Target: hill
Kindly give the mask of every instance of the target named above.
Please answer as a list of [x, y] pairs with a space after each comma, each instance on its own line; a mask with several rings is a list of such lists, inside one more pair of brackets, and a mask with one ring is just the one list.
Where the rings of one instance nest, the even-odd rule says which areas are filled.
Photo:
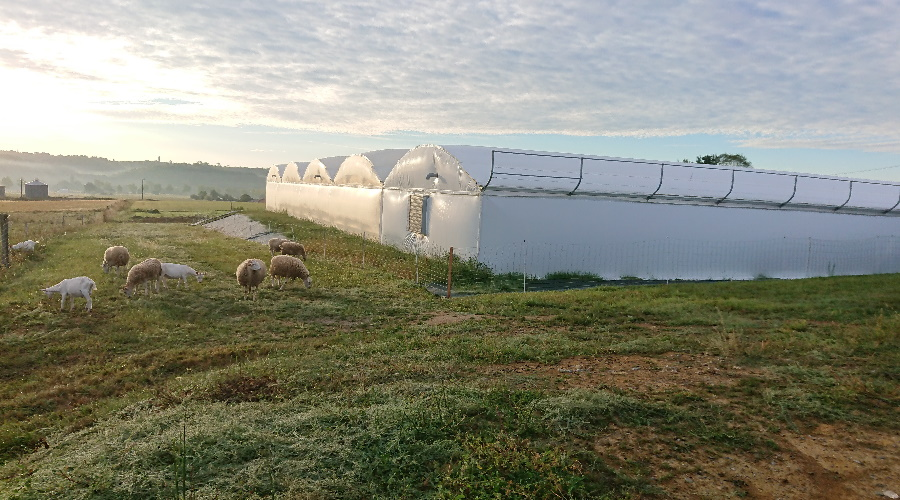
[[52, 193], [83, 193], [93, 195], [137, 194], [141, 192], [142, 180], [145, 194], [169, 194], [186, 196], [203, 191], [210, 192], [214, 190], [238, 199], [243, 193], [257, 199], [264, 198], [267, 169], [213, 165], [203, 162], [189, 164], [154, 161], [115, 161], [100, 157], [91, 157], [80, 155], [52, 155], [44, 153], [27, 153], [12, 151], [0, 151], [0, 184], [7, 185], [7, 196], [16, 196], [20, 190], [20, 180], [28, 182], [37, 178], [48, 184]]

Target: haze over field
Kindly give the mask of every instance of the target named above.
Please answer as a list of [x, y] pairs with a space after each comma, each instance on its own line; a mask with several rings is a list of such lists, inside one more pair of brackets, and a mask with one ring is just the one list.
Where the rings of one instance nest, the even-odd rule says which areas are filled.
[[662, 3], [656, 1], [470, 2], [377, 1], [249, 3], [201, 1], [183, 2], [0, 0], [0, 150], [94, 155], [123, 160], [197, 161], [254, 167], [385, 148], [410, 148], [422, 143], [467, 144], [668, 160], [725, 152], [745, 154], [756, 167], [900, 181], [900, 42], [900, 3], [889, 1], [702, 1]]

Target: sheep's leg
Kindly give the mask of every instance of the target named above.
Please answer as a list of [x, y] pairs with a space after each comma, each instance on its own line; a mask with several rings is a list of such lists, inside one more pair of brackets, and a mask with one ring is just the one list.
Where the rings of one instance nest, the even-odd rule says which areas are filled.
[[61, 292], [61, 301], [60, 310], [62, 311], [64, 308], [65, 301], [67, 296], [66, 295], [66, 294]]
[[86, 310], [91, 312], [92, 308], [92, 299], [90, 293], [90, 291], [86, 292], [82, 292], [84, 297], [86, 298]]

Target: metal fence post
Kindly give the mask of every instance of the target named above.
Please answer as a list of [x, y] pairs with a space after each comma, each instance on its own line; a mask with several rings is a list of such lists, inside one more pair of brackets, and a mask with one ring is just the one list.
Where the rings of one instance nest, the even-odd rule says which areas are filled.
[[451, 298], [452, 276], [453, 249], [451, 246], [449, 250], [448, 265], [448, 270], [447, 293], [447, 299]]
[[523, 250], [522, 248], [523, 254], [523, 293], [527, 292], [526, 287], [526, 240], [523, 240]]
[[0, 243], [2, 243], [2, 260], [2, 265], [5, 267], [10, 267], [9, 254], [8, 222], [9, 214], [0, 214]]

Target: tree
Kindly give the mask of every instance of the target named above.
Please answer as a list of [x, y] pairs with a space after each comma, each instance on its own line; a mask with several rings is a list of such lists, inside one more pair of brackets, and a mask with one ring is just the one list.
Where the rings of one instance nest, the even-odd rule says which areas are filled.
[[[724, 154], [712, 155], [698, 156], [693, 163], [731, 166], [752, 167], [752, 163], [742, 154], [736, 154], [722, 153]], [[683, 162], [690, 163], [690, 160], [684, 158]]]
[[244, 202], [248, 202], [252, 201], [252, 197], [248, 194], [245, 193], [240, 196], [239, 201]]
[[197, 197], [196, 199], [204, 200], [207, 196], [207, 192], [204, 190], [202, 190], [198, 192], [196, 196]]

